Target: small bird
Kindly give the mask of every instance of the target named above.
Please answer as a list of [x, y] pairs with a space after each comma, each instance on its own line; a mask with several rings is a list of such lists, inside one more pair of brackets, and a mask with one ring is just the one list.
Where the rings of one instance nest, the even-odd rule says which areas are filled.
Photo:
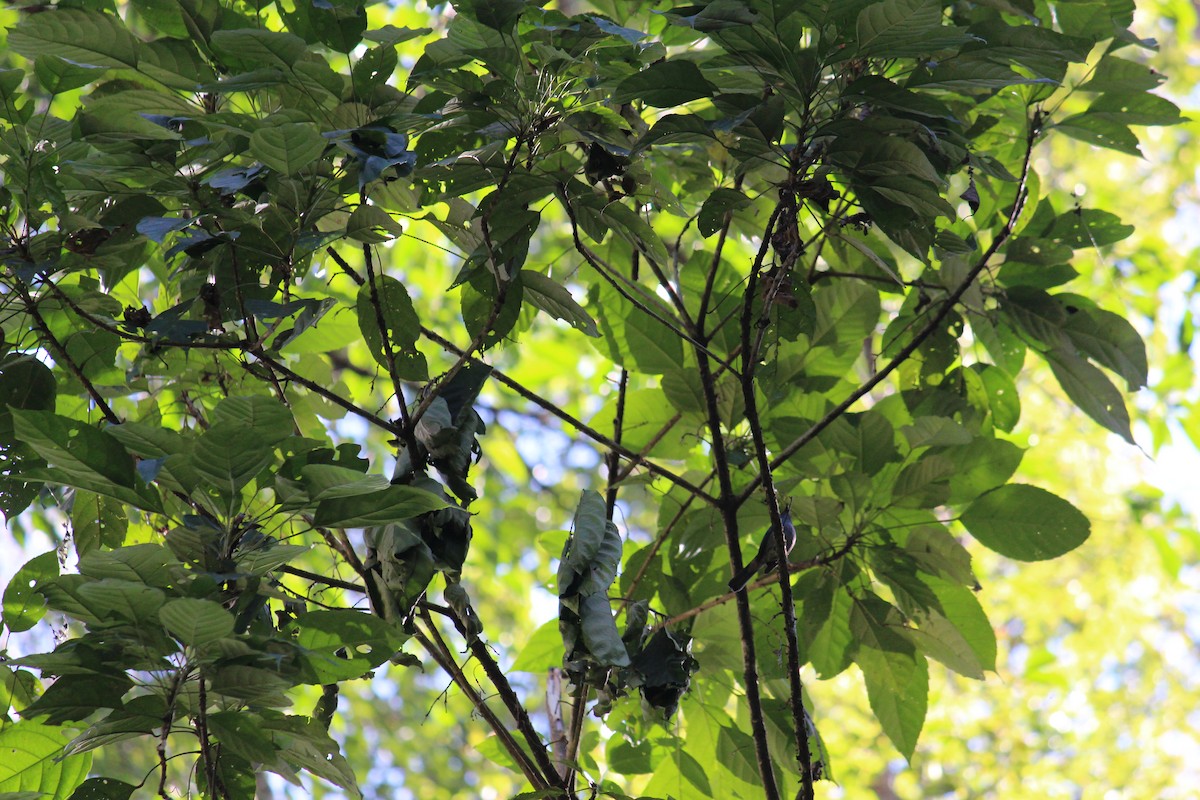
[[[776, 554], [776, 538], [774, 530], [769, 528], [764, 537], [757, 553], [728, 583], [731, 592], [740, 591], [758, 572], [769, 573], [777, 569], [779, 561]], [[785, 548], [785, 558], [792, 551], [797, 539], [797, 533], [790, 516], [790, 509], [784, 509], [781, 515]]]

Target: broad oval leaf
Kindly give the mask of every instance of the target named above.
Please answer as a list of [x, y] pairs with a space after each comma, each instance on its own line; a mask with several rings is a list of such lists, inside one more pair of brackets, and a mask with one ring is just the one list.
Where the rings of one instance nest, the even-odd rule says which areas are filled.
[[320, 157], [328, 143], [324, 139], [313, 125], [305, 123], [285, 123], [285, 124], [261, 128], [251, 135], [249, 145], [249, 153], [269, 168], [284, 175], [294, 174]]
[[44, 599], [35, 590], [40, 582], [53, 579], [59, 575], [58, 555], [54, 550], [35, 557], [19, 569], [10, 581], [3, 594], [3, 624], [9, 631], [18, 632], [29, 630], [44, 616], [46, 609]]
[[235, 622], [233, 615], [218, 603], [210, 600], [191, 598], [176, 598], [166, 602], [159, 611], [159, 619], [167, 630], [185, 644], [193, 646], [199, 646], [216, 641], [230, 635], [233, 631]]
[[67, 8], [45, 13], [27, 15], [8, 35], [7, 43], [15, 52], [30, 58], [46, 55], [55, 56], [77, 64], [101, 67], [137, 69], [139, 59], [139, 41], [127, 30], [118, 17], [100, 12]]
[[4, 752], [4, 758], [0, 760], [0, 794], [12, 793], [30, 793], [46, 800], [65, 800], [86, 778], [92, 759], [89, 754], [63, 754], [68, 736], [65, 729], [24, 720], [0, 728], [0, 752]]
[[1058, 557], [1080, 546], [1090, 535], [1090, 522], [1074, 505], [1044, 489], [1025, 484], [1009, 484], [984, 495], [969, 506], [960, 519], [971, 535], [991, 550], [1016, 560], [1037, 561]]

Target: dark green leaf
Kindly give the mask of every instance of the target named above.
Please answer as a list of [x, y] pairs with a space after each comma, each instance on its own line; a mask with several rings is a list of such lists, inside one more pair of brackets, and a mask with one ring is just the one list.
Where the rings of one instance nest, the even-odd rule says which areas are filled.
[[320, 157], [327, 144], [315, 126], [305, 123], [287, 123], [274, 126], [261, 128], [253, 133], [249, 141], [249, 153], [269, 168], [284, 175], [294, 174]]
[[522, 270], [521, 281], [524, 287], [526, 301], [556, 318], [570, 323], [573, 327], [589, 336], [596, 337], [600, 336], [595, 320], [573, 298], [567, 288], [551, 278], [530, 270]]
[[309, 682], [323, 684], [358, 678], [390, 658], [402, 645], [405, 637], [400, 629], [368, 613], [346, 609], [308, 612], [299, 616], [289, 625], [289, 630], [295, 633], [297, 644], [306, 650], [306, 662], [312, 674], [308, 676]]
[[711, 97], [717, 89], [704, 76], [700, 69], [691, 61], [677, 59], [653, 64], [646, 69], [628, 77], [619, 84], [611, 101], [616, 104], [639, 100], [654, 107], [671, 107], [704, 97]]
[[135, 480], [133, 460], [117, 440], [110, 435], [82, 422], [45, 411], [18, 410], [14, 408], [12, 412], [16, 435], [61, 472], [62, 476], [68, 480], [78, 480], [80, 488], [90, 488], [94, 483], [108, 487], [133, 489]]
[[591, 655], [602, 665], [611, 666], [628, 666], [631, 662], [617, 628], [607, 596], [603, 592], [584, 596], [580, 599], [579, 612], [583, 641]]
[[213, 425], [198, 438], [186, 463], [204, 482], [205, 486], [217, 492], [228, 501], [235, 501], [242, 489], [274, 460], [274, 450], [269, 437], [257, 433], [254, 428], [230, 421]]
[[746, 207], [751, 203], [750, 199], [743, 193], [734, 189], [718, 188], [707, 197], [701, 207], [697, 220], [698, 229], [703, 236], [707, 237], [717, 232], [723, 224], [725, 215]]
[[988, 548], [1008, 557], [1023, 561], [1037, 561], [1058, 557], [1080, 546], [1090, 535], [1090, 523], [1080, 511], [1067, 501], [1041, 488], [1022, 484], [1011, 484], [997, 489], [979, 498], [964, 511], [960, 519], [973, 536]]
[[65, 722], [82, 720], [103, 708], [118, 708], [122, 705], [121, 698], [133, 686], [133, 682], [123, 671], [115, 674], [92, 675], [66, 675], [58, 677], [39, 698], [21, 713], [26, 719], [41, 718], [48, 724], [59, 725]]
[[859, 13], [856, 23], [857, 57], [878, 57], [889, 58], [925, 55], [971, 41], [972, 38], [959, 29], [942, 24], [942, 4], [937, 0], [884, 0], [869, 5]]
[[329, 499], [319, 503], [315, 516], [316, 524], [328, 527], [359, 527], [371, 525], [380, 525], [412, 518], [427, 512], [447, 507], [446, 501], [429, 492], [406, 486], [395, 485], [379, 492], [351, 497]]
[[232, 67], [241, 71], [263, 67], [281, 67], [286, 69], [292, 67], [307, 50], [304, 40], [289, 33], [260, 29], [244, 28], [229, 30], [218, 30], [211, 37], [212, 48]]
[[189, 598], [176, 598], [165, 603], [158, 612], [159, 619], [167, 630], [185, 644], [197, 647], [216, 641], [230, 635], [234, 631], [235, 620], [233, 615], [218, 603], [209, 600]]
[[379, 365], [389, 367], [388, 358], [383, 349], [385, 338], [380, 329], [381, 321], [397, 372], [400, 377], [413, 380], [428, 380], [428, 369], [424, 355], [415, 348], [420, 334], [420, 322], [404, 284], [388, 276], [379, 276], [374, 287], [364, 286], [359, 291], [356, 304], [359, 327], [368, 346]]
[[1104, 373], [1084, 359], [1063, 348], [1056, 348], [1045, 353], [1045, 357], [1061, 387], [1073, 403], [1099, 424], [1132, 444], [1134, 440], [1130, 426], [1130, 417], [1121, 393]]
[[[236, 424], [253, 430], [255, 435], [273, 444], [279, 443], [295, 433], [295, 424], [291, 413], [285, 404], [274, 397], [248, 395], [230, 397], [221, 401], [214, 410], [211, 417], [212, 424]], [[162, 434], [151, 433], [155, 438]]]
[[[390, 215], [379, 206], [360, 204], [350, 216], [346, 229], [346, 235], [355, 240], [371, 244], [378, 244], [398, 237], [403, 234], [403, 227]], [[384, 276], [382, 281], [394, 280]]]
[[97, 777], [85, 780], [70, 796], [67, 800], [129, 800], [138, 787], [132, 784], [106, 777]]
[[107, 70], [103, 67], [95, 67], [77, 64], [60, 57], [51, 55], [42, 55], [35, 60], [35, 74], [40, 84], [48, 93], [55, 94], [79, 88], [99, 79]]
[[1088, 80], [1078, 88], [1082, 90], [1097, 92], [1115, 93], [1147, 91], [1158, 87], [1166, 77], [1150, 66], [1131, 61], [1112, 55], [1105, 55], [1100, 60]]
[[129, 525], [129, 518], [123, 504], [117, 499], [77, 489], [71, 507], [71, 523], [76, 554], [80, 556], [99, 548], [117, 548], [123, 544]]
[[1146, 385], [1148, 378], [1148, 369], [1145, 345], [1140, 335], [1127, 320], [1116, 314], [1095, 307], [1083, 302], [1072, 303], [1072, 297], [1059, 295], [1059, 300], [1067, 306], [1068, 316], [1062, 327], [1064, 332], [1080, 351], [1096, 363], [1113, 371], [1125, 379], [1131, 392]]
[[928, 698], [928, 669], [925, 659], [917, 653], [899, 631], [898, 614], [882, 600], [872, 595], [855, 605], [854, 620], [861, 641], [854, 658], [862, 670], [870, 704], [885, 733], [905, 758], [911, 760], [926, 714]]
[[137, 68], [139, 43], [115, 15], [79, 9], [65, 8], [49, 13], [28, 15], [9, 33], [7, 43], [15, 52], [30, 58], [46, 55], [58, 57], [76, 64], [115, 68]]

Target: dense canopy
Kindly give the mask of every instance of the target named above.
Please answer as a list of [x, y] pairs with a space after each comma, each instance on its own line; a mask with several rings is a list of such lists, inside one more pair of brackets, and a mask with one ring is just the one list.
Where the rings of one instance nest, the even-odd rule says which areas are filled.
[[294, 782], [296, 796], [722, 798], [1073, 796], [1090, 779], [1144, 797], [1169, 797], [1198, 742], [1184, 730], [1196, 664], [1176, 651], [1182, 629], [1170, 586], [1194, 585], [1195, 536], [1171, 501], [1130, 487], [1146, 456], [1193, 429], [1191, 285], [1172, 252], [1197, 243], [1170, 228], [1179, 203], [1161, 193], [1160, 153], [1189, 175], [1196, 158], [1160, 67], [1195, 73], [1176, 49], [1196, 20], [1190, 4], [1161, 8], [1162, 53], [1129, 2], [880, 0], [468, 1], [429, 8], [354, 0], [67, 0], [0, 11], [7, 36], [0, 72], [0, 508], [20, 542], [47, 532], [58, 548], [26, 562], [4, 589], [0, 798], [268, 797]]

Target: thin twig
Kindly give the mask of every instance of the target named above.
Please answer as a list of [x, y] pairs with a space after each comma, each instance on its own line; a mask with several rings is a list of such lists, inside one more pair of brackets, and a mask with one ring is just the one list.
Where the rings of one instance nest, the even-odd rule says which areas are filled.
[[456, 662], [452, 654], [441, 637], [431, 619], [424, 615], [423, 619], [429, 630], [428, 635], [419, 628], [415, 628], [414, 637], [465, 694], [496, 734], [497, 738], [535, 789], [546, 789], [550, 786], [544, 778], [528, 760], [528, 756], [512, 736], [507, 727], [496, 715], [468, 679]]
[[[714, 497], [686, 479], [644, 457], [611, 439], [539, 395], [533, 392], [498, 369], [493, 368], [490, 376], [525, 399], [537, 405], [604, 447], [615, 450], [625, 458], [631, 460], [648, 471], [665, 479], [711, 504], [716, 502]], [[422, 335], [453, 353], [463, 355], [464, 351], [456, 345], [430, 329], [422, 326]], [[473, 357], [469, 357], [467, 363], [484, 363]]]
[[48, 349], [56, 360], [60, 360], [82, 385], [107, 421], [113, 424], [120, 424], [121, 420], [116, 414], [78, 364], [70, 357], [62, 343], [56, 337], [37, 308], [37, 304], [23, 285], [17, 283], [12, 286], [25, 305], [25, 309], [32, 319]]
[[363, 243], [364, 262], [367, 275], [369, 299], [374, 311], [374, 315], [379, 334], [381, 351], [384, 357], [401, 418], [400, 437], [409, 454], [409, 460], [415, 473], [423, 472], [423, 464], [417, 462], [421, 451], [417, 444], [414, 423], [409, 416], [401, 379], [397, 370], [395, 353], [392, 348], [391, 339], [385, 319], [379, 292], [381, 281], [376, 279], [371, 249], [369, 243]]

